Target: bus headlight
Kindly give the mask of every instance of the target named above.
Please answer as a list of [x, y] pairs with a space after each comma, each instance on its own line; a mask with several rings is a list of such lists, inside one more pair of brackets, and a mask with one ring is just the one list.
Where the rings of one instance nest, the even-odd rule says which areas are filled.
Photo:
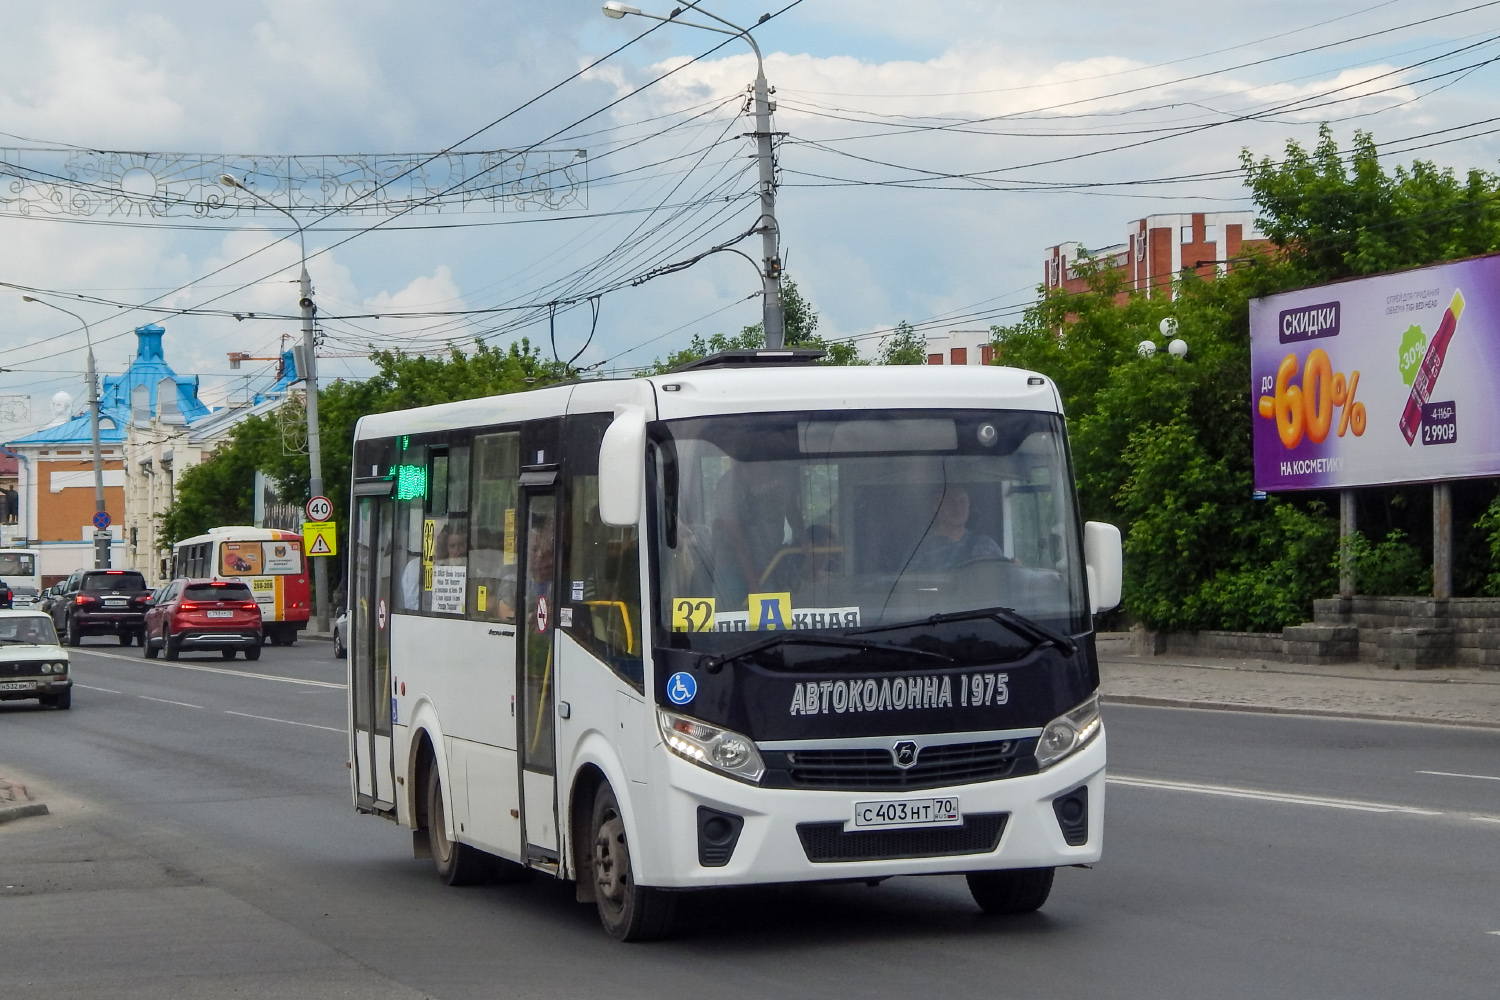
[[765, 771], [764, 763], [755, 745], [745, 736], [713, 726], [695, 719], [658, 708], [658, 723], [662, 738], [668, 748], [679, 756], [712, 770], [716, 770], [751, 783], [757, 782]]
[[1099, 714], [1098, 697], [1095, 693], [1073, 709], [1049, 723], [1044, 729], [1038, 740], [1035, 754], [1039, 767], [1046, 768], [1066, 757], [1089, 743], [1102, 730], [1102, 721]]

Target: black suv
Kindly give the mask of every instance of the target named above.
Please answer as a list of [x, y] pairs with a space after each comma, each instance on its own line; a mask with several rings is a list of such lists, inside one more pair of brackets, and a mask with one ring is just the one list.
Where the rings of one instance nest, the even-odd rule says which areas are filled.
[[144, 616], [149, 593], [143, 574], [133, 570], [75, 570], [51, 605], [50, 613], [59, 632], [70, 646], [79, 646], [84, 635], [115, 634], [123, 646], [139, 641], [144, 633]]

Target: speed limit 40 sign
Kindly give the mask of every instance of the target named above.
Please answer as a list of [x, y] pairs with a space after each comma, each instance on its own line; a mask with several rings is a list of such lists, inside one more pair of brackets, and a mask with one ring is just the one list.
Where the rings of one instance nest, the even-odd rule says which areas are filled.
[[305, 509], [308, 521], [321, 522], [332, 520], [333, 506], [328, 497], [320, 495], [311, 498], [306, 504]]

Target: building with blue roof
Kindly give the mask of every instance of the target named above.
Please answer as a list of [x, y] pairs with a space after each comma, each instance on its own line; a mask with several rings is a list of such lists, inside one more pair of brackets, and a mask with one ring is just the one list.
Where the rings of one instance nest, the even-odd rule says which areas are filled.
[[[212, 409], [199, 398], [200, 376], [178, 374], [164, 358], [162, 325], [150, 324], [136, 328], [137, 352], [123, 374], [104, 376], [100, 399], [100, 440], [103, 460], [106, 508], [112, 519], [111, 566], [139, 569], [158, 580], [163, 562], [156, 543], [157, 517], [173, 502], [176, 476], [209, 455], [241, 419], [276, 408], [297, 376], [289, 357], [273, 385], [254, 395], [249, 403]], [[18, 459], [19, 525], [25, 537], [41, 551], [41, 572], [48, 583], [92, 562], [92, 519], [95, 509], [90, 420], [86, 399], [49, 425], [4, 444]]]

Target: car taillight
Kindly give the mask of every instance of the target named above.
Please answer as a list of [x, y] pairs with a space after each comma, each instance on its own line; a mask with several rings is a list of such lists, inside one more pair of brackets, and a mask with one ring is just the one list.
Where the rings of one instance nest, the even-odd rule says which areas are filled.
[[194, 611], [199, 610], [199, 606], [195, 603], [185, 602], [178, 606], [178, 611]]
[[77, 605], [81, 605], [97, 603], [97, 599], [93, 597], [84, 595], [78, 595], [74, 598]]
[[259, 607], [257, 603], [253, 602], [248, 602], [241, 605], [241, 610], [254, 611], [258, 611]]

